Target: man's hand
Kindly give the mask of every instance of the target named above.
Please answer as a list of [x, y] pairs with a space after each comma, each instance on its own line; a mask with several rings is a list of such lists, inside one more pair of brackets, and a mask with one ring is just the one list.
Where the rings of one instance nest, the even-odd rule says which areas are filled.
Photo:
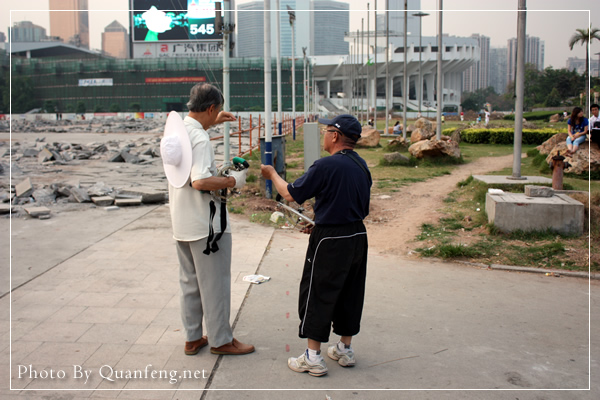
[[231, 113], [226, 111], [220, 111], [215, 122], [215, 124], [219, 124], [225, 122], [231, 122], [236, 121], [236, 120], [235, 116]]
[[245, 169], [241, 171], [230, 170], [228, 175], [234, 178], [236, 183], [235, 184], [234, 188], [239, 189], [240, 189], [246, 184], [246, 180], [248, 171], [248, 169]]
[[261, 164], [261, 172], [262, 176], [266, 179], [272, 180], [273, 174], [277, 174], [276, 171], [273, 166]]

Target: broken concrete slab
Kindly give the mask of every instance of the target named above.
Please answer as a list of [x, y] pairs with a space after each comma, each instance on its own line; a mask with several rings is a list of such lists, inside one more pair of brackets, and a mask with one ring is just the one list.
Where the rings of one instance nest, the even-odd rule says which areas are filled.
[[119, 210], [119, 207], [117, 206], [110, 206], [103, 208], [107, 211], [114, 211]]
[[112, 197], [108, 196], [95, 196], [90, 198], [95, 205], [102, 207], [109, 206], [113, 204], [114, 200]]
[[38, 157], [39, 152], [37, 149], [33, 148], [28, 148], [23, 151], [23, 156], [26, 157], [31, 157], [33, 158]]
[[155, 189], [143, 187], [137, 187], [135, 188], [122, 189], [118, 191], [117, 197], [126, 198], [134, 198], [141, 197], [142, 203], [147, 204], [162, 203], [168, 200], [168, 191], [160, 191]]
[[56, 199], [56, 195], [54, 190], [49, 188], [42, 188], [34, 190], [31, 196], [35, 199], [36, 203], [43, 203], [45, 204], [54, 202]]
[[15, 208], [13, 205], [9, 204], [0, 204], [0, 214], [6, 214], [13, 213], [15, 212]]
[[15, 189], [17, 197], [27, 197], [31, 195], [33, 191], [33, 186], [30, 178], [26, 178], [26, 179], [15, 185]]
[[119, 198], [115, 199], [114, 204], [117, 206], [137, 206], [142, 204], [142, 202], [141, 197], [137, 198]]
[[45, 162], [50, 161], [55, 158], [54, 157], [53, 153], [46, 147], [43, 147], [38, 154], [38, 162], [42, 163]]
[[140, 161], [139, 157], [137, 155], [133, 154], [132, 154], [127, 150], [123, 149], [120, 154], [124, 161], [128, 163], [134, 164], [138, 164]]
[[125, 161], [121, 155], [120, 153], [116, 153], [112, 155], [108, 158], [109, 163], [110, 162], [123, 162]]
[[45, 215], [49, 215], [51, 210], [46, 207], [24, 207], [25, 211], [32, 217], [39, 217]]
[[90, 197], [97, 196], [105, 196], [110, 193], [113, 192], [113, 188], [110, 187], [104, 184], [104, 182], [97, 182], [92, 186], [87, 189], [87, 192]]
[[87, 190], [76, 187], [72, 187], [68, 189], [70, 190], [69, 191], [76, 201], [80, 203], [86, 202], [90, 202], [91, 200], [87, 192]]

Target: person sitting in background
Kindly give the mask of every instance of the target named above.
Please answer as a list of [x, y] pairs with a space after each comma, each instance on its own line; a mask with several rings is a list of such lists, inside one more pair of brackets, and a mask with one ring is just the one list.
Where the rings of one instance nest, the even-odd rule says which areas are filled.
[[567, 146], [567, 155], [573, 155], [578, 149], [580, 144], [585, 141], [588, 131], [589, 123], [588, 119], [584, 117], [583, 110], [579, 107], [575, 107], [572, 112], [570, 117], [567, 122], [568, 130], [568, 136], [566, 140]]
[[402, 126], [399, 121], [396, 121], [396, 122], [393, 128], [393, 134], [398, 134], [398, 135], [402, 133]]

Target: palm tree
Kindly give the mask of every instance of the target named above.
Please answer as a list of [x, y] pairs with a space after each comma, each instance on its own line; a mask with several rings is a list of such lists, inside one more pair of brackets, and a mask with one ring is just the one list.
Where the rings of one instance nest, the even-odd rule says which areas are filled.
[[586, 46], [585, 80], [585, 94], [586, 100], [585, 105], [585, 109], [584, 113], [589, 116], [589, 87], [588, 83], [589, 65], [589, 46], [592, 40], [596, 39], [600, 41], [600, 30], [597, 28], [593, 28], [591, 26], [587, 29], [576, 29], [576, 33], [572, 35], [569, 41], [569, 46], [572, 51], [574, 47], [577, 43], [579, 43]]

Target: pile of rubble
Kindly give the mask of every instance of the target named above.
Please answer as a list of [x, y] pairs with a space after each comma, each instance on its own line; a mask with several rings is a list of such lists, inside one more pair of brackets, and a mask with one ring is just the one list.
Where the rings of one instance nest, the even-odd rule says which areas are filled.
[[[8, 149], [4, 142], [0, 143], [6, 149], [2, 155], [2, 160], [8, 160], [11, 164], [0, 162], [0, 186], [4, 188], [4, 193], [0, 192], [0, 213], [13, 212], [17, 215], [27, 213], [32, 216], [45, 218], [51, 213], [48, 206], [72, 203], [89, 203], [99, 207], [130, 206], [135, 205], [161, 203], [168, 201], [167, 187], [160, 159], [160, 136], [150, 138], [144, 138], [126, 142], [114, 140], [105, 143], [95, 142], [84, 145], [75, 143], [61, 142], [45, 143], [45, 138], [36, 138], [35, 143], [15, 142]], [[100, 179], [113, 177], [120, 182], [119, 187], [112, 187], [99, 180], [87, 178], [95, 175]], [[115, 168], [105, 167], [106, 163], [124, 163], [132, 165], [132, 169]], [[149, 183], [156, 182], [143, 186], [138, 182], [141, 176], [150, 176]], [[66, 181], [47, 182], [57, 176], [66, 175]], [[8, 184], [9, 167], [11, 169], [13, 184]], [[80, 177], [85, 177], [85, 182], [79, 182]], [[94, 168], [101, 172], [95, 173]]]

